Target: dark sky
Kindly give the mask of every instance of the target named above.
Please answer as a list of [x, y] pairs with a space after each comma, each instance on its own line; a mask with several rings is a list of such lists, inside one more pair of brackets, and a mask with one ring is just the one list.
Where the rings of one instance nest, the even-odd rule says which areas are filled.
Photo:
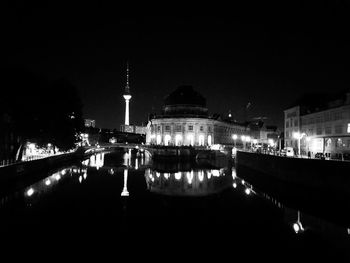
[[107, 8], [74, 9], [69, 6], [58, 8], [30, 8], [21, 3], [1, 11], [3, 62], [22, 66], [51, 79], [65, 77], [78, 87], [84, 106], [84, 117], [95, 119], [100, 128], [118, 128], [124, 122], [124, 103], [122, 95], [125, 84], [125, 74], [126, 60], [130, 62], [131, 108], [131, 123], [140, 124], [147, 121], [147, 114], [154, 110], [160, 110], [164, 97], [180, 85], [189, 84], [205, 96], [210, 113], [226, 113], [230, 110], [238, 120], [243, 120], [245, 105], [250, 102], [248, 117], [265, 116], [269, 124], [282, 125], [283, 110], [305, 92], [336, 91], [349, 87], [349, 8], [342, 1], [317, 2], [308, 6], [291, 1], [283, 5], [257, 6], [250, 2], [245, 6], [224, 6], [211, 9], [174, 9], [168, 6], [162, 11], [156, 11], [149, 7], [116, 6]]

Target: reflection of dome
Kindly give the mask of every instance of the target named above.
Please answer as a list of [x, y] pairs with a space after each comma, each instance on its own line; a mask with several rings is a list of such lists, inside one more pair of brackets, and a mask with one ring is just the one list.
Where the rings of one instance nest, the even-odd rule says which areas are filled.
[[207, 116], [208, 110], [206, 107], [206, 100], [201, 94], [194, 90], [192, 86], [186, 85], [179, 87], [169, 95], [165, 98], [164, 105], [164, 114], [169, 115], [198, 115]]
[[209, 195], [220, 192], [232, 186], [233, 177], [229, 175], [230, 173], [225, 174], [225, 169], [203, 170], [194, 170], [182, 172], [170, 173], [160, 173], [146, 168], [145, 175], [149, 189], [151, 192], [164, 195], [179, 196], [202, 196]]

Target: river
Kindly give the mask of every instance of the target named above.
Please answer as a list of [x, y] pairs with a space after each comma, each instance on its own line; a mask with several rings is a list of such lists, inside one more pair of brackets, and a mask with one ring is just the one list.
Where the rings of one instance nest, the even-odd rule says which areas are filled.
[[234, 258], [247, 260], [266, 260], [280, 262], [303, 260], [334, 260], [346, 262], [349, 258], [350, 230], [345, 226], [337, 225], [294, 208], [287, 207], [277, 199], [261, 191], [242, 179], [230, 160], [222, 159], [214, 161], [184, 162], [153, 162], [146, 152], [130, 150], [120, 150], [113, 152], [96, 154], [80, 163], [54, 171], [41, 177], [44, 179], [13, 193], [0, 198], [0, 220], [3, 251], [15, 247], [17, 252], [27, 248], [35, 254], [54, 250], [58, 247], [61, 255], [68, 251], [86, 255], [94, 251], [120, 258], [125, 253], [126, 257], [159, 257], [164, 254], [169, 258], [179, 259], [205, 259], [213, 255], [216, 259]]

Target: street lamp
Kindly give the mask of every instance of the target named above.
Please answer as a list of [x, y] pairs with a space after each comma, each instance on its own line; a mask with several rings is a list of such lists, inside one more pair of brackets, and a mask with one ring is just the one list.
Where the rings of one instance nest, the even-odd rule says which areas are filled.
[[243, 146], [244, 150], [245, 148], [245, 144], [246, 136], [242, 135], [241, 138]]
[[302, 137], [306, 135], [306, 133], [294, 132], [293, 135], [294, 138], [298, 140], [298, 154], [299, 158], [301, 154], [300, 151], [300, 142], [302, 138]]
[[248, 144], [249, 142], [249, 151], [251, 148], [251, 140], [250, 136], [246, 136], [246, 138], [245, 139]]
[[233, 134], [232, 137], [234, 141], [234, 146], [236, 149], [236, 140], [238, 136], [235, 134]]

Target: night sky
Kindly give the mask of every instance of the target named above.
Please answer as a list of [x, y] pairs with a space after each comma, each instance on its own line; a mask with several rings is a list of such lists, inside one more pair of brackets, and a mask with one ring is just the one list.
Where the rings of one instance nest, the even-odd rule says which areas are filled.
[[206, 97], [209, 113], [232, 113], [237, 120], [243, 120], [245, 106], [250, 102], [248, 117], [267, 117], [266, 123], [282, 126], [284, 110], [305, 92], [339, 91], [349, 87], [349, 7], [340, 1], [317, 2], [313, 5], [305, 6], [292, 1], [284, 6], [256, 6], [251, 3], [246, 6], [235, 6], [201, 10], [195, 8], [174, 10], [168, 7], [163, 11], [123, 6], [104, 8], [74, 9], [69, 6], [61, 8], [29, 8], [22, 3], [1, 11], [3, 64], [23, 66], [35, 73], [53, 80], [62, 76], [77, 86], [84, 105], [84, 117], [95, 119], [100, 128], [118, 128], [124, 122], [124, 102], [122, 95], [125, 84], [126, 60], [130, 65], [131, 109], [130, 122], [134, 124], [147, 123], [148, 112], [160, 111], [164, 97], [180, 85], [189, 84]]

